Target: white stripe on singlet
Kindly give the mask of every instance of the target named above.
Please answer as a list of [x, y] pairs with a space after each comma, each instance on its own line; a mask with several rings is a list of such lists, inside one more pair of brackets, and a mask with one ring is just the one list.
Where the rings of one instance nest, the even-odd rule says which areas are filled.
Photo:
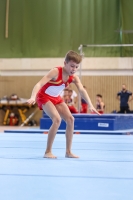
[[63, 83], [62, 85], [56, 86], [58, 85], [54, 86], [49, 86], [45, 91], [45, 93], [51, 96], [55, 97], [59, 96], [64, 89], [65, 88], [65, 84]]

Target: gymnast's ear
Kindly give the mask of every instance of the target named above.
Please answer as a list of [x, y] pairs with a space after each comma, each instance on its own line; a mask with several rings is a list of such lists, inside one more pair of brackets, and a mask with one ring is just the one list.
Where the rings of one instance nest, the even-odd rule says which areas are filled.
[[68, 64], [66, 63], [68, 62], [64, 61], [64, 65]]

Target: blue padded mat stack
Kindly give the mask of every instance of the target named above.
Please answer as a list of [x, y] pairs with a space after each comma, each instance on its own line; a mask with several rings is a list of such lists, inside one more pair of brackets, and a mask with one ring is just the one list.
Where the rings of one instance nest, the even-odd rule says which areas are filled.
[[[131, 114], [105, 114], [100, 116], [93, 114], [73, 114], [75, 121], [74, 130], [108, 130], [106, 131], [115, 130], [120, 130], [129, 129], [133, 129], [133, 115]], [[52, 121], [47, 115], [43, 113], [43, 117], [40, 120], [40, 129], [49, 129], [52, 123]], [[61, 129], [65, 129], [66, 127], [66, 123], [62, 120], [59, 130]]]

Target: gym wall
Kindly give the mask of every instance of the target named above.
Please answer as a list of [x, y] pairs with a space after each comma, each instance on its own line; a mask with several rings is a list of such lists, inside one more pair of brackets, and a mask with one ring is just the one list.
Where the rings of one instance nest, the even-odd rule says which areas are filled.
[[[133, 1], [131, 0], [82, 0], [10, 0], [9, 9], [9, 13], [6, 4], [7, 0], [0, 0], [0, 11], [1, 15], [0, 20], [0, 58], [12, 58], [57, 57], [64, 57], [67, 51], [71, 49], [76, 50], [80, 44], [112, 44], [133, 43], [133, 39], [131, 30], [133, 30], [133, 23], [132, 25], [133, 14], [132, 10], [133, 6]], [[131, 48], [109, 48], [108, 50], [99, 48], [94, 48], [86, 50], [86, 56], [106, 57], [125, 56], [131, 56]], [[8, 39], [5, 38], [5, 27], [8, 28]], [[7, 12], [9, 15], [9, 21], [7, 24], [6, 16]]]
[[[0, 97], [14, 93], [23, 98], [29, 98], [33, 87], [38, 80], [50, 69], [58, 65], [63, 65], [64, 57], [67, 51], [71, 49], [78, 51], [79, 44], [133, 44], [133, 25], [132, 21], [133, 17], [133, 11], [132, 13], [133, 4], [133, 0], [49, 0], [10, 0], [9, 9], [9, 13], [7, 11], [6, 0], [0, 0], [0, 11], [1, 15], [0, 20]], [[121, 88], [122, 83], [127, 84], [128, 89], [132, 91], [132, 87], [133, 63], [132, 59], [133, 53], [133, 47], [110, 47], [106, 48], [88, 48], [84, 49], [85, 56], [82, 67], [82, 82], [85, 85], [94, 105], [95, 105], [95, 95], [98, 93], [102, 93], [106, 106], [105, 112], [110, 112], [115, 109], [119, 109], [119, 104], [116, 100], [116, 94]], [[40, 110], [35, 117], [38, 122], [42, 114]], [[0, 109], [0, 119], [2, 122], [3, 112]], [[8, 38], [5, 37], [6, 32], [5, 27], [8, 28]], [[9, 20], [7, 24], [6, 15], [8, 13], [9, 15]], [[131, 102], [131, 110], [133, 106]]]
[[[82, 79], [82, 83], [87, 87], [87, 91], [94, 105], [95, 105], [96, 94], [100, 93], [101, 94], [103, 95], [103, 99], [105, 103], [106, 107], [105, 109], [105, 113], [109, 113], [113, 111], [114, 110], [119, 110], [119, 102], [120, 101], [116, 100], [116, 96], [117, 92], [121, 90], [121, 87], [124, 82], [127, 85], [129, 90], [133, 92], [133, 80], [132, 76], [83, 76]], [[19, 77], [15, 76], [13, 77], [9, 76], [11, 77], [0, 77], [0, 86], [1, 96], [5, 95], [9, 96], [13, 93], [16, 93], [19, 97], [24, 98], [29, 98], [31, 93], [32, 89], [36, 83], [40, 80], [40, 76], [34, 77], [28, 76], [24, 77]], [[34, 117], [34, 118], [38, 123], [39, 125], [39, 120], [42, 115], [42, 111], [38, 111]], [[4, 113], [1, 109], [0, 112], [0, 123], [2, 124]], [[130, 105], [131, 110], [133, 110], [133, 102], [131, 102]], [[78, 92], [74, 86], [73, 85], [73, 90], [74, 88], [76, 92]], [[30, 114], [31, 110], [28, 114]]]

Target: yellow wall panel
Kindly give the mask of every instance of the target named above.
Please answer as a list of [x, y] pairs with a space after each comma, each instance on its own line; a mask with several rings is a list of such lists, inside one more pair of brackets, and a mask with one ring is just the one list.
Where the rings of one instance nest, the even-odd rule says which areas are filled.
[[[82, 83], [87, 87], [87, 91], [94, 105], [95, 105], [96, 94], [100, 93], [101, 94], [103, 95], [103, 102], [104, 100], [106, 106], [105, 111], [106, 113], [110, 113], [114, 110], [119, 110], [119, 103], [117, 99], [116, 101], [116, 95], [119, 90], [121, 90], [122, 85], [124, 82], [127, 86], [127, 90], [128, 89], [133, 92], [133, 77], [131, 76], [83, 76], [82, 79]], [[31, 92], [35, 84], [39, 81], [41, 77], [40, 76], [34, 77], [28, 76], [30, 77], [25, 76], [19, 77], [13, 76], [15, 77], [0, 77], [0, 98], [1, 98], [5, 95], [9, 96], [13, 93], [16, 93], [19, 97], [24, 98], [29, 98], [31, 94]], [[38, 111], [38, 113], [33, 118], [39, 122], [39, 120], [42, 115], [42, 111]], [[0, 111], [0, 124], [2, 123], [2, 119], [4, 114], [4, 111]], [[133, 109], [133, 100], [130, 104], [130, 107], [132, 111]], [[73, 89], [78, 90], [73, 85]]]

